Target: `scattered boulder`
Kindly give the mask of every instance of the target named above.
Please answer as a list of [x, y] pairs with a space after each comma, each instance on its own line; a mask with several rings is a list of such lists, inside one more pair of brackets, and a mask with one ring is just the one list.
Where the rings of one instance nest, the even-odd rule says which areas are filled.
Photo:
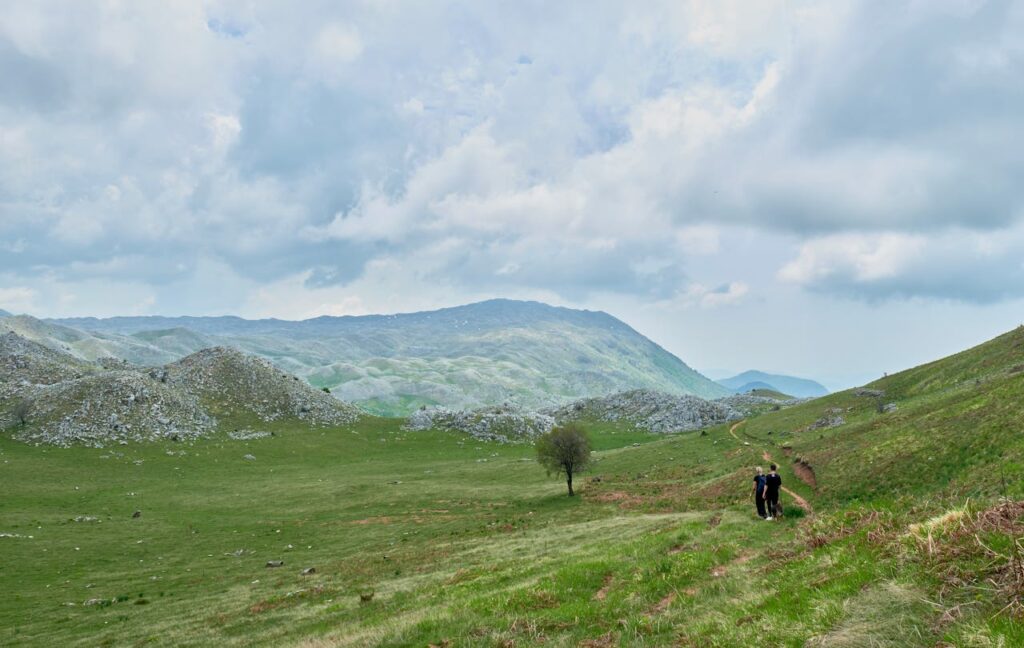
[[316, 568], [314, 567], [307, 567], [301, 571], [301, 575], [305, 576], [312, 575], [316, 573]]
[[244, 454], [243, 459], [250, 461], [255, 461], [256, 459], [255, 455], [249, 454]]
[[141, 517], [142, 513], [140, 510], [135, 510], [137, 511], [134, 511], [131, 517], [134, 519], [137, 519]]
[[833, 428], [846, 424], [845, 418], [837, 413], [827, 412], [824, 416], [807, 426], [806, 430], [811, 430]]
[[883, 405], [881, 409], [882, 413], [892, 413], [897, 411], [898, 407], [896, 403], [888, 403]]
[[266, 563], [266, 568], [278, 568], [284, 566], [284, 561], [280, 560], [271, 560]]
[[861, 397], [865, 397], [880, 398], [884, 396], [885, 392], [881, 390], [865, 388], [859, 388], [854, 392], [856, 396]]

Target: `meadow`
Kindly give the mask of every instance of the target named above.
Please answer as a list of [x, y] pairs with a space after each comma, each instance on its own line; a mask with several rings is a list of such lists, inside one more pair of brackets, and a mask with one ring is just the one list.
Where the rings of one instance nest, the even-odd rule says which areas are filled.
[[[880, 414], [876, 398], [850, 391], [752, 417], [741, 424], [672, 435], [652, 435], [617, 424], [589, 422], [596, 456], [574, 499], [536, 464], [531, 446], [483, 443], [451, 432], [405, 432], [399, 419], [368, 417], [349, 428], [309, 428], [286, 422], [258, 426], [275, 435], [251, 441], [229, 440], [225, 430], [257, 427], [255, 421], [227, 420], [220, 435], [196, 442], [60, 449], [0, 440], [3, 497], [0, 501], [0, 644], [14, 646], [535, 646], [1024, 646], [1020, 599], [1024, 577], [1019, 558], [1024, 526], [1021, 417], [1023, 333], [1016, 331], [958, 357], [878, 381], [898, 408]], [[786, 517], [773, 523], [757, 519], [750, 501], [751, 469], [776, 460], [791, 495], [783, 495]], [[817, 419], [841, 410], [843, 425], [816, 429]]]

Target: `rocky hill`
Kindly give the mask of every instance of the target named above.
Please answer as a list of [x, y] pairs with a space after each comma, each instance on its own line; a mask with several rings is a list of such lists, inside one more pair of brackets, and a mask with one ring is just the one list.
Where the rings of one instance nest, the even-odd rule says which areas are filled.
[[85, 377], [48, 385], [31, 393], [28, 425], [16, 433], [17, 438], [32, 443], [66, 446], [76, 444], [96, 446], [133, 441], [150, 441], [162, 438], [181, 440], [192, 439], [209, 433], [217, 423], [190, 394], [154, 379], [147, 374], [136, 370], [117, 370], [97, 373]]
[[269, 359], [282, 370], [299, 375], [316, 387], [327, 387], [341, 399], [385, 415], [409, 415], [423, 405], [469, 410], [511, 402], [527, 409], [556, 406], [580, 399], [636, 388], [714, 398], [730, 393], [621, 321], [606, 313], [555, 307], [535, 302], [495, 300], [429, 312], [353, 317], [321, 317], [304, 321], [246, 320], [235, 317], [126, 317], [106, 319], [81, 318], [49, 321], [99, 337], [113, 353], [120, 343], [125, 358], [132, 361], [148, 347], [167, 354], [195, 351], [195, 344], [228, 346]]
[[32, 443], [100, 445], [167, 438], [185, 440], [212, 433], [221, 418], [240, 417], [265, 422], [291, 418], [313, 425], [334, 425], [350, 423], [359, 417], [358, 409], [306, 384], [297, 377], [283, 372], [266, 361], [231, 349], [215, 348], [198, 352], [170, 365], [144, 368], [106, 358], [91, 363], [8, 332], [0, 337], [0, 425], [13, 428], [16, 438]]
[[267, 361], [229, 348], [217, 347], [197, 352], [154, 372], [161, 380], [194, 397], [216, 416], [232, 416], [253, 414], [265, 423], [290, 416], [317, 425], [332, 425], [350, 423], [359, 417], [358, 409], [320, 390], [312, 388], [298, 377], [282, 371]]
[[46, 385], [82, 377], [97, 370], [96, 366], [24, 338], [11, 332], [0, 335], [0, 398], [41, 385]]
[[729, 405], [719, 401], [711, 401], [693, 396], [681, 396], [649, 390], [632, 390], [603, 397], [584, 399], [548, 412], [558, 421], [585, 420], [625, 421], [640, 429], [658, 433], [665, 433], [695, 430], [742, 418], [743, 414]]

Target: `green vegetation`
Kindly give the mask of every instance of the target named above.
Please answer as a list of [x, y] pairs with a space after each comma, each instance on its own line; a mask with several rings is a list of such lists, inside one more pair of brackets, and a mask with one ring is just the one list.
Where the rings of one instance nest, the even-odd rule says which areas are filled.
[[382, 416], [407, 416], [423, 405], [440, 405], [455, 409], [474, 409], [510, 401], [534, 408], [631, 389], [644, 388], [711, 398], [729, 395], [729, 390], [699, 374], [675, 356], [607, 313], [554, 307], [541, 303], [498, 299], [435, 311], [387, 316], [325, 317], [302, 321], [143, 317], [41, 321], [26, 317], [0, 319], [0, 329], [9, 328], [33, 340], [60, 346], [86, 359], [110, 355], [145, 364], [163, 364], [212, 345], [229, 346], [264, 357], [283, 370], [300, 376], [316, 388], [327, 387], [340, 399]]
[[[5, 495], [0, 500], [0, 587], [0, 645], [62, 645], [551, 646], [683, 645], [702, 646], [1007, 646], [1024, 644], [1021, 598], [1024, 576], [1019, 560], [1024, 532], [1024, 434], [1024, 329], [949, 359], [872, 383], [896, 409], [879, 414], [876, 395], [849, 391], [750, 418], [741, 424], [659, 437], [605, 423], [582, 422], [593, 438], [594, 464], [575, 499], [536, 465], [532, 446], [487, 444], [449, 433], [403, 431], [398, 420], [366, 418], [351, 428], [306, 428], [290, 423], [225, 422], [228, 426], [274, 431], [274, 436], [245, 442], [216, 438], [197, 442], [59, 449], [0, 440]], [[772, 459], [781, 465], [786, 515], [779, 523], [757, 520], [749, 500], [751, 467]], [[845, 422], [834, 428], [815, 425], [838, 412]], [[797, 508], [795, 495], [805, 499], [813, 514]]]
[[574, 496], [573, 479], [585, 470], [592, 460], [592, 446], [589, 436], [583, 428], [573, 422], [563, 426], [557, 427], [542, 435], [534, 442], [538, 461], [549, 474], [564, 475], [566, 479], [567, 492], [570, 497]]

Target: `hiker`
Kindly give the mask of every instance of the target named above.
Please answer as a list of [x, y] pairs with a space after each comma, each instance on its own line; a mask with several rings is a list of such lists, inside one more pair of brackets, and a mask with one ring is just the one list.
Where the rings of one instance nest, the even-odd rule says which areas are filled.
[[778, 517], [779, 492], [781, 487], [782, 481], [781, 477], [777, 472], [777, 466], [773, 462], [770, 466], [770, 472], [765, 476], [764, 497], [767, 509], [767, 515], [766, 520], [772, 520]]
[[766, 515], [765, 501], [764, 497], [765, 477], [761, 466], [755, 467], [755, 475], [753, 480], [754, 484], [754, 495], [757, 512], [760, 518], [764, 519]]

